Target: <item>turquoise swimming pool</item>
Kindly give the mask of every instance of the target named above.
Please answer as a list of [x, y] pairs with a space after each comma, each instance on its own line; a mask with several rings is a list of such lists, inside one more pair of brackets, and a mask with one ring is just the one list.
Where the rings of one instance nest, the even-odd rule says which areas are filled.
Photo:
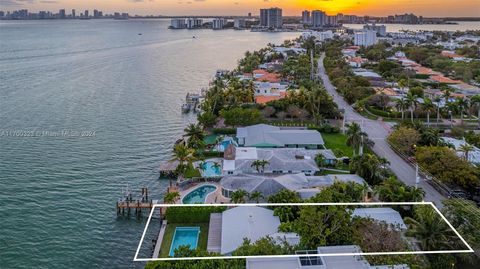
[[169, 257], [173, 257], [177, 248], [181, 246], [189, 246], [189, 248], [193, 250], [197, 248], [198, 240], [200, 232], [200, 227], [177, 227], [175, 230], [172, 241], [169, 253]]
[[216, 177], [221, 176], [222, 172], [221, 171], [221, 165], [218, 163], [212, 161], [208, 161], [202, 164], [204, 168], [200, 170], [203, 177]]
[[185, 204], [205, 203], [205, 202], [207, 195], [213, 192], [217, 189], [217, 187], [213, 185], [203, 185], [194, 190], [189, 193], [182, 199], [182, 203]]

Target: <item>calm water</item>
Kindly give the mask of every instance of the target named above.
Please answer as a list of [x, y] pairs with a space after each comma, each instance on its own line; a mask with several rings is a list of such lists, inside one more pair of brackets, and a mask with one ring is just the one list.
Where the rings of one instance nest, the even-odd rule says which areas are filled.
[[[460, 21], [455, 24], [446, 24], [442, 25], [438, 24], [426, 24], [416, 25], [394, 24], [377, 24], [380, 25], [386, 25], [386, 30], [389, 32], [399, 32], [403, 30], [408, 30], [417, 31], [421, 30], [428, 31], [457, 31], [476, 30], [480, 30], [480, 22], [476, 21], [476, 22]], [[359, 29], [363, 28], [363, 24], [345, 24], [344, 26], [354, 29]]]
[[[277, 43], [299, 35], [294, 33], [253, 33], [241, 31], [182, 30], [174, 31], [166, 29], [170, 21], [160, 20], [132, 20], [126, 21], [92, 20], [88, 21], [28, 21], [0, 23], [0, 130], [4, 131], [0, 137], [0, 268], [122, 268], [143, 267], [142, 263], [131, 262], [145, 224], [145, 220], [116, 218], [115, 203], [121, 194], [121, 189], [127, 185], [138, 195], [141, 187], [148, 187], [152, 198], [160, 200], [169, 181], [158, 179], [157, 169], [160, 162], [170, 158], [171, 145], [180, 136], [185, 125], [194, 120], [194, 116], [181, 116], [180, 106], [186, 93], [206, 86], [218, 68], [232, 68], [246, 50], [258, 49], [270, 42]], [[39, 137], [11, 137], [5, 132], [14, 130], [46, 132]], [[149, 238], [140, 256], [145, 257], [150, 254]], [[52, 132], [66, 131], [67, 137], [52, 137]], [[78, 137], [76, 132], [96, 132], [90, 137]]]

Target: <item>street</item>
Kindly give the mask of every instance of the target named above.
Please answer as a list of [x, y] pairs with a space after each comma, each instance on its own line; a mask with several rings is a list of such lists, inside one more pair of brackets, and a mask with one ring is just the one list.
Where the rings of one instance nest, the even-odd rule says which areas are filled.
[[[416, 183], [415, 168], [413, 167], [394, 152], [390, 147], [386, 140], [391, 130], [391, 126], [381, 120], [372, 120], [364, 117], [356, 112], [337, 92], [335, 88], [331, 83], [326, 73], [323, 63], [325, 56], [324, 52], [318, 62], [318, 73], [319, 77], [323, 82], [325, 88], [328, 92], [333, 97], [339, 108], [345, 110], [345, 115], [346, 123], [357, 122], [361, 126], [363, 131], [367, 133], [369, 138], [375, 142], [373, 150], [377, 155], [386, 159], [390, 162], [390, 168], [397, 176], [399, 180], [410, 186], [415, 186]], [[439, 192], [423, 179], [420, 179], [419, 186], [426, 192], [425, 201], [430, 202], [434, 202], [437, 207], [441, 208], [442, 205], [441, 201], [446, 198], [439, 193]]]

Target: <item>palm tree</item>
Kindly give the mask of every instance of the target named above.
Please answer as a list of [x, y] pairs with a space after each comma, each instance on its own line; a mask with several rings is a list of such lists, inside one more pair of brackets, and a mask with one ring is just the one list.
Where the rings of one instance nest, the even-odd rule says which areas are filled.
[[464, 153], [464, 157], [468, 162], [469, 158], [469, 153], [474, 150], [474, 147], [472, 145], [465, 143], [460, 146], [459, 151], [460, 151]]
[[440, 97], [436, 97], [435, 100], [435, 101], [437, 108], [437, 116], [436, 123], [437, 121], [437, 126], [439, 125], [440, 115], [440, 105], [441, 99]]
[[323, 168], [325, 164], [326, 159], [323, 154], [319, 153], [315, 158], [315, 160], [321, 171], [323, 171]]
[[231, 201], [234, 203], [245, 203], [246, 201], [246, 197], [248, 197], [248, 192], [242, 189], [240, 189], [238, 190], [233, 192], [231, 196]]
[[480, 95], [476, 95], [472, 97], [470, 101], [471, 101], [472, 105], [475, 105], [477, 109], [478, 112], [477, 117], [479, 126], [480, 128]]
[[412, 235], [418, 240], [422, 250], [427, 251], [444, 249], [448, 249], [452, 248], [452, 241], [454, 237], [452, 231], [446, 223], [446, 222], [442, 220], [435, 210], [431, 207], [422, 205], [415, 208], [415, 217], [411, 218], [409, 217], [405, 218], [405, 223], [409, 225], [409, 229], [406, 235]]
[[400, 111], [401, 111], [402, 115], [402, 120], [404, 119], [404, 115], [405, 109], [409, 108], [408, 107], [408, 104], [404, 98], [400, 98], [402, 99], [396, 99], [395, 104], [396, 102], [396, 109]]
[[264, 197], [262, 193], [258, 191], [254, 191], [256, 192], [251, 193], [249, 196], [250, 199], [256, 201], [256, 203], [259, 203], [261, 199], [265, 198]]
[[184, 129], [185, 135], [184, 133], [184, 137], [188, 137], [188, 144], [190, 145], [195, 144], [199, 141], [203, 141], [204, 137], [205, 139], [205, 134], [200, 124], [190, 124]]
[[270, 164], [269, 161], [265, 160], [261, 160], [260, 163], [260, 165], [262, 169], [262, 174], [264, 171], [266, 166], [268, 166]]
[[[173, 153], [172, 152], [173, 158], [169, 161], [177, 161], [180, 163], [177, 167], [177, 173], [182, 176], [186, 169], [186, 164], [191, 162], [195, 160], [194, 154], [194, 150], [189, 148], [183, 144], [178, 144], [174, 146]], [[170, 184], [171, 186], [171, 181]]]
[[463, 98], [459, 98], [457, 101], [457, 104], [460, 111], [461, 117], [461, 124], [462, 126], [464, 122], [463, 119], [465, 109], [469, 106], [468, 100], [467, 100]]
[[435, 109], [435, 105], [433, 104], [432, 100], [428, 98], [424, 98], [423, 100], [422, 109], [424, 111], [427, 113], [427, 126], [430, 126], [430, 113]]
[[180, 193], [178, 192], [169, 192], [171, 193], [167, 193], [164, 198], [164, 202], [167, 204], [174, 204], [180, 197]]
[[[359, 147], [363, 147], [363, 138], [369, 136], [364, 132], [362, 131], [360, 125], [357, 123], [353, 122], [347, 126], [347, 133], [346, 131], [347, 139], [347, 145], [352, 147], [354, 155], [356, 154], [356, 149], [358, 149]], [[359, 153], [361, 150], [359, 148]]]
[[256, 160], [252, 162], [251, 166], [253, 169], [254, 167], [258, 174], [259, 172], [260, 174], [260, 169], [262, 162], [261, 164], [261, 160]]
[[414, 114], [413, 114], [415, 109], [418, 104], [417, 96], [413, 94], [410, 92], [409, 91], [406, 97], [406, 100], [409, 106], [411, 115], [411, 118], [412, 124], [414, 120], [413, 119]]

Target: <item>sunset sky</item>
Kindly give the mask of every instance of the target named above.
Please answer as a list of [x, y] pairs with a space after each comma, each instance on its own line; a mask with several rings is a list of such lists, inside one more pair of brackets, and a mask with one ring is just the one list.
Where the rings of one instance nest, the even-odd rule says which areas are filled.
[[330, 15], [338, 13], [361, 15], [375, 15], [379, 16], [391, 14], [399, 14], [407, 12], [412, 12], [419, 15], [434, 17], [435, 16], [463, 16], [480, 17], [480, 0], [359, 0], [0, 0], [0, 10], [12, 10], [26, 8], [32, 11], [46, 10], [57, 11], [62, 7], [70, 11], [73, 7], [79, 12], [86, 9], [98, 9], [108, 13], [117, 11], [143, 15], [151, 14], [156, 15], [244, 15], [250, 12], [256, 16], [261, 8], [277, 6], [284, 9], [284, 15], [299, 15], [303, 9], [319, 9], [324, 10]]

